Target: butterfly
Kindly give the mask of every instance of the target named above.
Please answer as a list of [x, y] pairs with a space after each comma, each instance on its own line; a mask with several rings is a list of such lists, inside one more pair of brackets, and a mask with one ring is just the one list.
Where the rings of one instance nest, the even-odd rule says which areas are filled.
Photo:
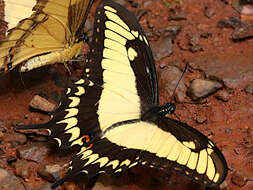
[[169, 103], [159, 106], [157, 75], [151, 49], [148, 41], [134, 14], [115, 2], [108, 0], [103, 0], [96, 11], [93, 36], [85, 66], [83, 78], [75, 82], [73, 86], [66, 89], [59, 108], [51, 114], [51, 120], [47, 123], [20, 127], [31, 129], [47, 129], [51, 137], [58, 142], [60, 148], [66, 148], [79, 145], [80, 151], [72, 158], [68, 174], [52, 186], [56, 187], [75, 175], [81, 173], [86, 173], [90, 178], [100, 173], [111, 174], [124, 171], [137, 165], [142, 165], [177, 172], [189, 177], [196, 182], [211, 186], [217, 186], [224, 180], [227, 174], [227, 164], [223, 155], [213, 142], [200, 132], [186, 124], [165, 116], [173, 113], [176, 105]]
[[84, 39], [83, 30], [88, 12], [92, 4], [93, 0], [24, 0], [20, 1], [10, 0], [5, 0], [5, 20], [8, 24], [9, 31], [6, 38], [0, 41], [0, 71], [9, 71], [19, 64], [25, 62], [21, 67], [19, 71], [24, 72], [46, 65], [53, 64], [57, 62], [65, 62], [76, 56], [80, 53]]

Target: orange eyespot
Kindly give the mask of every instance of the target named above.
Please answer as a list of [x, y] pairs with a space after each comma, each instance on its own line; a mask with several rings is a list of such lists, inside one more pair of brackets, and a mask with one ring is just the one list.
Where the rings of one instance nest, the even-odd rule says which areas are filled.
[[[90, 141], [90, 137], [87, 135], [85, 135], [81, 137], [82, 141], [84, 140], [82, 139], [85, 139], [85, 143], [91, 142]], [[93, 145], [94, 144], [90, 144], [87, 148], [87, 149], [92, 147]]]

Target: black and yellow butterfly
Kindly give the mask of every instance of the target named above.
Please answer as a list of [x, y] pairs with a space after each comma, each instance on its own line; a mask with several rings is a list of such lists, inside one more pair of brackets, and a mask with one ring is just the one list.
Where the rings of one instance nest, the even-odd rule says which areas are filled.
[[81, 172], [85, 173], [90, 177], [94, 176], [99, 173], [105, 173], [109, 174], [120, 172], [139, 164], [162, 169], [175, 171], [189, 177], [195, 181], [210, 186], [219, 185], [225, 178], [227, 174], [227, 167], [226, 162], [222, 154], [212, 141], [195, 129], [182, 122], [166, 117], [166, 113], [174, 113], [175, 105], [169, 103], [161, 107], [158, 102], [158, 88], [156, 71], [150, 46], [142, 29], [134, 15], [121, 6], [109, 0], [104, 0], [97, 9], [95, 20], [93, 37], [85, 69], [85, 76], [74, 84], [74, 87], [65, 89], [65, 94], [58, 109], [51, 114], [52, 120], [45, 124], [33, 125], [27, 128], [43, 128], [48, 130], [51, 138], [56, 139], [62, 149], [76, 145], [80, 146], [80, 152], [74, 156], [68, 174], [62, 179], [56, 182], [54, 188], [66, 180]]
[[24, 0], [20, 1], [12, 0], [5, 0], [5, 20], [8, 24], [9, 31], [6, 39], [0, 40], [0, 71], [7, 71], [12, 69], [20, 63], [25, 62], [20, 69], [21, 72], [28, 71], [38, 67], [59, 62], [65, 62], [69, 60], [80, 53], [83, 42], [83, 30], [87, 15], [93, 1], [94, 0]]

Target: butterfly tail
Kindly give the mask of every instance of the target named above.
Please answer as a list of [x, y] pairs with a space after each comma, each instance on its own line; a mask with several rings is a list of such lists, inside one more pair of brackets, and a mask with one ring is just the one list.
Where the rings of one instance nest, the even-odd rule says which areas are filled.
[[46, 122], [48, 123], [37, 124], [25, 125], [20, 125], [15, 128], [18, 130], [23, 130], [38, 129], [48, 129], [48, 126], [50, 122]]

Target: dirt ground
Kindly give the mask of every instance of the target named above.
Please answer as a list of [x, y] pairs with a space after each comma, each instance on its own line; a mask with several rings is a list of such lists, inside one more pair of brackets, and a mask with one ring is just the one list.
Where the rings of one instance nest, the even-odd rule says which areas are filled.
[[[181, 82], [185, 85], [181, 92], [176, 93], [177, 107], [174, 118], [179, 119], [197, 129], [213, 140], [223, 153], [227, 161], [229, 169], [228, 176], [220, 188], [230, 190], [253, 190], [253, 63], [253, 15], [252, 7], [248, 6], [247, 13], [243, 4], [235, 0], [226, 2], [219, 0], [183, 0], [178, 2], [171, 0], [135, 0], [121, 3], [138, 15], [141, 24], [149, 39], [152, 46], [159, 76], [160, 104], [174, 100], [169, 93], [166, 84], [167, 77], [161, 78], [170, 66], [175, 67], [182, 71], [187, 63], [188, 67]], [[67, 163], [75, 150], [67, 151], [59, 151], [53, 142], [47, 140], [45, 133], [41, 132], [25, 133], [15, 132], [15, 125], [20, 123], [45, 122], [49, 119], [45, 114], [36, 112], [29, 108], [29, 103], [36, 93], [56, 103], [59, 99], [62, 89], [68, 85], [72, 79], [80, 77], [82, 70], [82, 64], [68, 63], [71, 70], [71, 76], [62, 64], [58, 64], [20, 75], [17, 68], [1, 76], [0, 81], [0, 167], [6, 171], [16, 179], [23, 185], [22, 189], [50, 189], [49, 184], [51, 178], [39, 172], [43, 166], [57, 165], [61, 168], [57, 174], [62, 177], [64, 172], [63, 165]], [[138, 166], [124, 173], [113, 176], [101, 176], [89, 189], [129, 189], [136, 190], [161, 189], [179, 189], [183, 190], [204, 188], [183, 177], [173, 173]], [[196, 79], [210, 80], [220, 84], [219, 88], [196, 100], [189, 93], [192, 82]], [[66, 183], [57, 189], [80, 190], [88, 180], [83, 176], [78, 176], [75, 180]], [[95, 9], [99, 2], [95, 1], [89, 16], [89, 22], [92, 23]], [[171, 35], [167, 27], [180, 28], [176, 34]], [[31, 159], [26, 159], [26, 154], [35, 156]], [[89, 46], [85, 45], [84, 52], [87, 52]], [[39, 152], [36, 157], [36, 148]], [[0, 171], [0, 182], [2, 176]]]

